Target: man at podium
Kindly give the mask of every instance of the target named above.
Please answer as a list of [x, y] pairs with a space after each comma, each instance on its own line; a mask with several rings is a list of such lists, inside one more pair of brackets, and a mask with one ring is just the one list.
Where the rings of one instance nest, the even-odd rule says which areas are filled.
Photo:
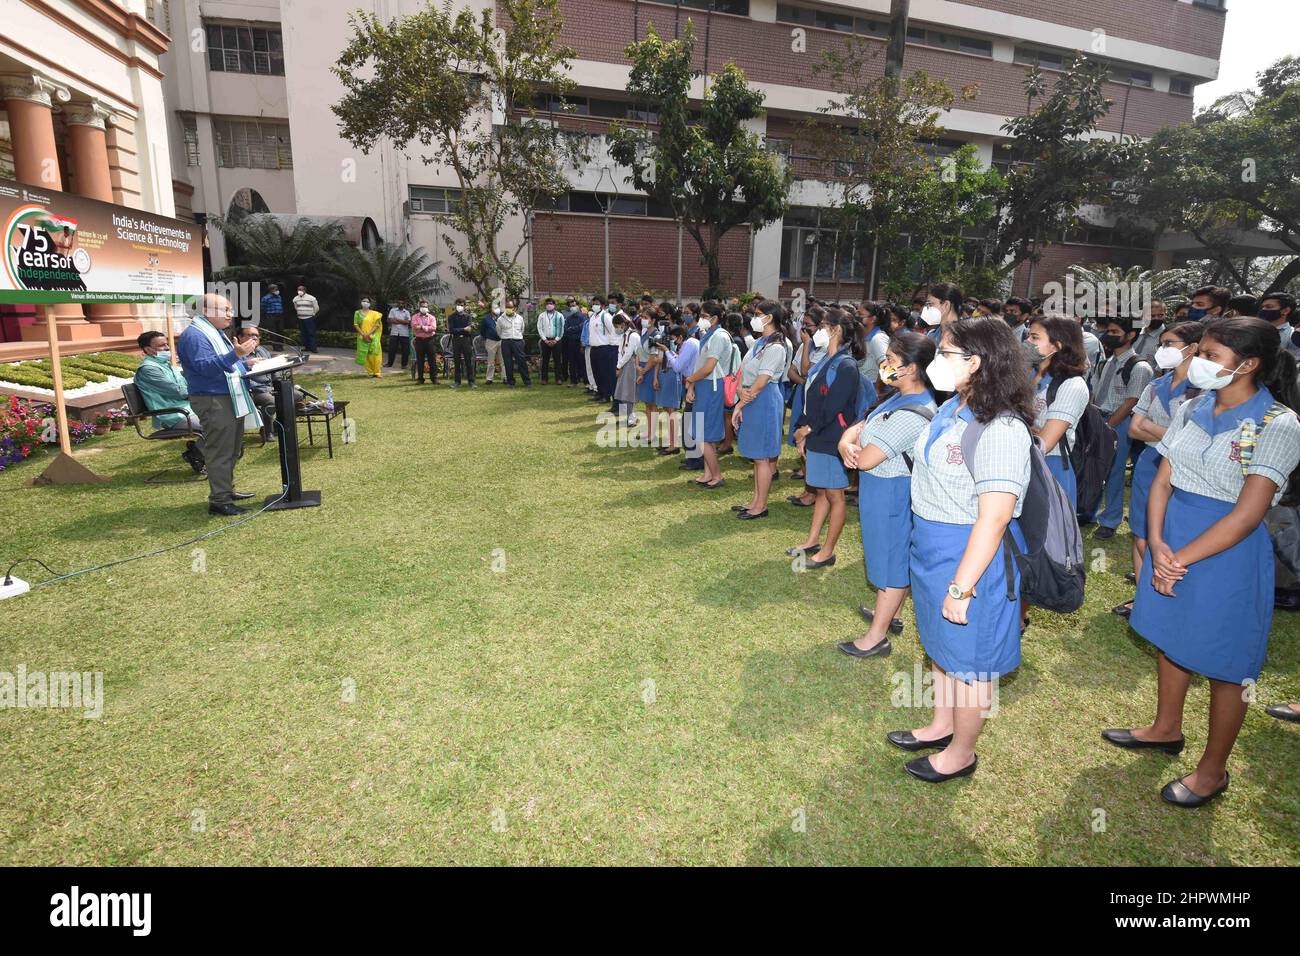
[[[248, 378], [247, 382], [254, 404], [261, 416], [263, 440], [270, 441], [274, 436], [273, 429], [276, 402], [273, 382], [288, 373], [281, 371], [262, 376]], [[244, 326], [236, 334], [236, 341], [242, 343], [252, 342], [254, 349], [244, 358], [244, 364], [249, 371], [254, 371], [259, 364], [276, 358], [271, 351], [261, 344], [261, 334], [258, 326]], [[302, 389], [295, 386], [294, 390], [296, 403], [301, 403], [306, 396]]]

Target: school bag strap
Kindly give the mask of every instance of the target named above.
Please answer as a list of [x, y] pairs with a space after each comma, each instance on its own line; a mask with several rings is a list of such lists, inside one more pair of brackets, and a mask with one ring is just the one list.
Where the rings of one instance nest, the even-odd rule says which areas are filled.
[[[882, 414], [882, 420], [887, 420], [897, 413], [906, 412], [921, 416], [926, 422], [932, 422], [936, 411], [928, 406], [904, 405]], [[908, 452], [903, 452], [901, 456], [909, 473], [913, 471], [914, 460]]]
[[1270, 406], [1257, 426], [1250, 422], [1243, 422], [1241, 426], [1238, 441], [1240, 464], [1243, 477], [1246, 477], [1253, 459], [1253, 453], [1258, 441], [1258, 433], [1275, 419], [1289, 410], [1287, 407], [1275, 402]]
[[[982, 422], [976, 419], [969, 423], [963, 433], [960, 444], [964, 462], [974, 482], [975, 478], [973, 464], [976, 448], [980, 439], [989, 425], [1001, 418], [1020, 420], [1014, 416], [1002, 414], [986, 422]], [[1016, 601], [1014, 582], [1015, 555], [1020, 552], [1008, 525], [1003, 536], [1003, 554], [1007, 601]], [[1034, 437], [1031, 431], [1030, 436], [1032, 442]]]

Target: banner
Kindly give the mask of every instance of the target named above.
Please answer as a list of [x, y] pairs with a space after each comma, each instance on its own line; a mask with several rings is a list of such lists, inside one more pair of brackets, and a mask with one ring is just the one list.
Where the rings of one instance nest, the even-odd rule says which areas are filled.
[[0, 268], [0, 303], [179, 302], [203, 294], [202, 227], [197, 224], [53, 190], [44, 190], [0, 178], [0, 238], [4, 260]]

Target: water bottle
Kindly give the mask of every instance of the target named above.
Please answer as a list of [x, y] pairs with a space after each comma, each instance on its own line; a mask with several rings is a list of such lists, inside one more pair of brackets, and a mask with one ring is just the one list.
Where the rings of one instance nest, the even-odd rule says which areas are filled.
[[330, 384], [325, 384], [325, 393], [324, 403], [326, 411], [330, 413], [334, 412], [334, 401], [332, 387]]

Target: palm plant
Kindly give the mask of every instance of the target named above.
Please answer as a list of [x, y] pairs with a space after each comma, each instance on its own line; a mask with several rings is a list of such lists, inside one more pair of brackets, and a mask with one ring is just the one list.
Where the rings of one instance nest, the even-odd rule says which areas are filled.
[[1089, 266], [1073, 265], [1068, 270], [1077, 287], [1086, 284], [1095, 289], [1117, 289], [1142, 290], [1143, 297], [1149, 300], [1162, 300], [1171, 296], [1188, 292], [1199, 284], [1200, 271], [1193, 269], [1180, 269], [1156, 270], [1135, 266], [1124, 268], [1111, 264]]
[[300, 218], [288, 234], [275, 218], [249, 214], [237, 220], [218, 217], [211, 220], [227, 239], [231, 263], [216, 273], [216, 281], [277, 283], [287, 287], [303, 279], [314, 281], [322, 275], [328, 276], [333, 255], [347, 246], [342, 225], [335, 221], [320, 222]]
[[450, 287], [437, 275], [442, 261], [432, 260], [422, 248], [413, 248], [404, 243], [399, 245], [382, 244], [371, 250], [360, 250], [347, 245], [331, 254], [329, 267], [335, 276], [360, 293], [370, 295], [376, 308], [389, 305], [403, 299], [412, 302], [446, 293]]

